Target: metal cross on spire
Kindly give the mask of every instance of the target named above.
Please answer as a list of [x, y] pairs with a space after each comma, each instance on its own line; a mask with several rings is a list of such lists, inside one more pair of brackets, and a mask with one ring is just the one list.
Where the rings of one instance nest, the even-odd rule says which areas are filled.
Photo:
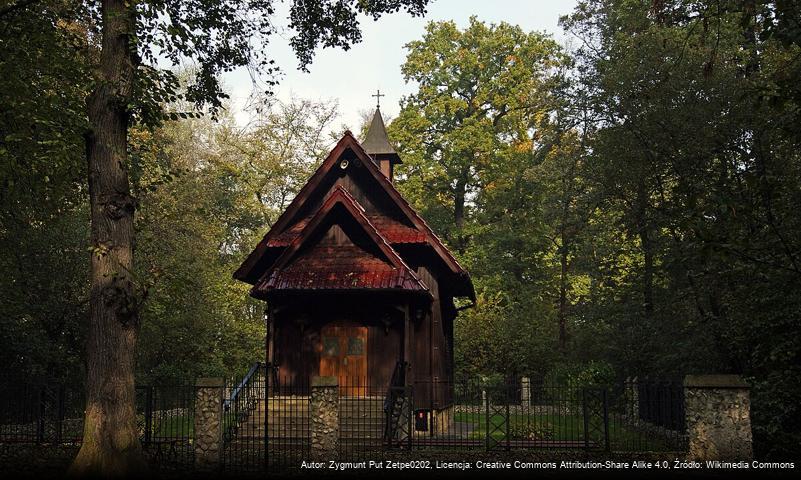
[[380, 90], [377, 90], [377, 93], [373, 95], [372, 96], [377, 98], [377, 102], [376, 107], [379, 108], [380, 108], [380, 97], [387, 96], [385, 95], [380, 93]]

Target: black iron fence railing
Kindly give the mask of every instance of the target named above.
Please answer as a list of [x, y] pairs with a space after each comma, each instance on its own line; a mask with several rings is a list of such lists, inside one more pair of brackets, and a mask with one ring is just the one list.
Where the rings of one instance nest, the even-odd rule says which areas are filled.
[[404, 361], [398, 361], [395, 366], [393, 372], [383, 403], [383, 440], [386, 446], [391, 447], [395, 442], [402, 441], [399, 434], [402, 432], [404, 417], [408, 417], [411, 404], [411, 389], [406, 388], [406, 371], [408, 367], [408, 363]]
[[684, 393], [684, 388], [681, 380], [651, 380], [647, 379], [636, 381], [628, 381], [628, 388], [637, 392], [637, 400], [640, 420], [664, 428], [683, 432], [685, 428]]
[[194, 464], [194, 420], [196, 389], [195, 385], [179, 385], [161, 386], [141, 385], [136, 387], [136, 410], [140, 439], [143, 448], [156, 466], [170, 468], [188, 468]]
[[230, 387], [226, 385], [223, 394], [223, 467], [227, 470], [241, 471], [246, 470], [257, 470], [263, 468], [265, 464], [265, 451], [264, 446], [266, 431], [265, 426], [266, 402], [267, 388], [270, 369], [264, 364], [259, 362], [254, 364], [242, 378], [234, 381]]
[[259, 381], [259, 376], [263, 376], [264, 364], [256, 361], [242, 379], [231, 390], [227, 398], [224, 399], [223, 406], [225, 410], [229, 410], [232, 404], [243, 399], [246, 402], [253, 400], [247, 397], [252, 394], [252, 388], [253, 382]]
[[[479, 380], [455, 382], [414, 382], [414, 406], [417, 416], [415, 420], [416, 434], [413, 444], [415, 448], [426, 448], [504, 450], [541, 448], [610, 450], [622, 432], [613, 428], [614, 419], [607, 390], [603, 388], [572, 388], [567, 386], [540, 384], [524, 393], [519, 384], [488, 384]], [[423, 391], [431, 400], [422, 412], [418, 399]]]
[[42, 380], [37, 381], [2, 378], [0, 382], [0, 443], [54, 443], [61, 444], [80, 443], [83, 432], [84, 400], [83, 391], [54, 382]]
[[[589, 450], [604, 452], [685, 451], [683, 387], [675, 382], [640, 381], [604, 386], [571, 386], [531, 380], [511, 382], [491, 382], [481, 379], [468, 379], [452, 382], [405, 379], [400, 365], [389, 384], [374, 385], [362, 378], [340, 378], [336, 389], [337, 405], [338, 458], [345, 460], [369, 459], [377, 452], [428, 452], [462, 450], [488, 451], [542, 449]], [[312, 429], [316, 418], [310, 378], [298, 376], [279, 378], [276, 369], [257, 363], [242, 377], [221, 388], [222, 410], [222, 467], [227, 471], [262, 471], [267, 468], [285, 470], [298, 467], [302, 460], [310, 458]], [[0, 443], [80, 443], [83, 429], [83, 391], [55, 382], [8, 382], [0, 378]], [[136, 411], [142, 445], [159, 468], [192, 468], [195, 460], [195, 403], [198, 391], [194, 385], [156, 386], [136, 386]]]
[[[11, 444], [31, 444], [78, 445], [82, 442], [84, 423], [85, 393], [82, 385], [63, 383], [53, 380], [10, 377], [0, 377], [0, 443]], [[156, 465], [182, 467], [193, 465], [193, 433], [195, 386], [136, 386], [136, 414], [141, 444]]]
[[301, 461], [310, 459], [312, 418], [311, 405], [311, 389], [309, 379], [302, 379], [290, 377], [278, 377], [276, 372], [264, 403], [264, 413], [257, 418], [264, 424], [263, 448], [265, 465], [277, 470], [287, 470], [299, 466]]

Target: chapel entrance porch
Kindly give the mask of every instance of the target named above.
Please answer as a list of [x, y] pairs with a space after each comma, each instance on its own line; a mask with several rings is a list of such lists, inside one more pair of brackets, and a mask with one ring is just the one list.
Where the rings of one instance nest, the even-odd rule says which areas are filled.
[[398, 296], [352, 295], [332, 297], [319, 294], [313, 296], [275, 299], [268, 313], [266, 363], [272, 366], [270, 381], [277, 385], [306, 386], [312, 377], [336, 377], [342, 397], [383, 398], [390, 385], [394, 370], [399, 362], [408, 361], [403, 354], [409, 350], [405, 344], [408, 340], [406, 335], [407, 329], [413, 329], [408, 313], [410, 307], [402, 305], [403, 298]]

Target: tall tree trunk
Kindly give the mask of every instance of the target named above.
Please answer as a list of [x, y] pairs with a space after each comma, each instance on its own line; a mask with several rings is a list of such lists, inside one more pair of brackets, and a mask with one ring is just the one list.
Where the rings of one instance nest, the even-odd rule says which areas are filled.
[[643, 309], [646, 322], [650, 321], [653, 316], [654, 307], [653, 290], [653, 276], [654, 268], [653, 247], [650, 232], [650, 227], [647, 215], [648, 201], [644, 183], [639, 183], [637, 191], [636, 222], [644, 260], [642, 279]]
[[455, 247], [459, 253], [464, 253], [466, 246], [463, 231], [465, 215], [465, 206], [467, 183], [467, 177], [468, 173], [465, 168], [462, 173], [461, 177], [457, 179], [454, 191], [454, 219], [456, 228], [455, 239]]
[[560, 246], [559, 250], [560, 260], [560, 282], [559, 291], [558, 324], [559, 329], [558, 336], [558, 345], [562, 354], [566, 353], [567, 349], [567, 332], [566, 328], [567, 314], [567, 307], [568, 275], [570, 243], [572, 239], [572, 235], [568, 232], [570, 217], [570, 203], [572, 199], [573, 188], [567, 188], [572, 180], [572, 168], [570, 174], [563, 176], [562, 181], [563, 188], [561, 202], [561, 216], [559, 228]]
[[102, 0], [102, 47], [95, 88], [87, 101], [90, 132], [86, 134], [91, 214], [91, 266], [90, 321], [88, 334], [85, 425], [82, 446], [70, 470], [73, 475], [132, 476], [140, 474], [145, 467], [136, 425], [134, 375], [135, 347], [139, 326], [137, 293], [132, 276], [133, 256], [133, 218], [135, 203], [130, 193], [127, 165], [128, 106], [134, 72], [134, 55], [129, 40], [134, 31], [135, 13], [125, 0]]
[[462, 179], [458, 179], [456, 185], [454, 195], [454, 219], [457, 229], [461, 230], [464, 224], [465, 206], [466, 186], [466, 182]]
[[567, 312], [568, 258], [568, 249], [565, 243], [565, 235], [562, 231], [562, 245], [560, 249], [560, 283], [559, 296], [558, 319], [559, 332], [558, 335], [558, 345], [561, 352], [566, 354], [567, 346], [567, 335], [566, 326]]

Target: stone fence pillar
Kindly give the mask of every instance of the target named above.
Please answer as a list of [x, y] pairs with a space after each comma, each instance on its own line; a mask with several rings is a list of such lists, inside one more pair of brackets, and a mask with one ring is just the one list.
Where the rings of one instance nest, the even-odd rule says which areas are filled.
[[222, 378], [199, 378], [196, 382], [196, 391], [194, 421], [194, 446], [196, 467], [202, 471], [217, 471], [221, 465], [222, 445], [222, 403], [224, 382]]
[[689, 444], [689, 455], [692, 460], [751, 460], [753, 455], [750, 410], [749, 387], [740, 376], [733, 375], [691, 375], [684, 378], [685, 417]]
[[521, 377], [521, 404], [524, 406], [529, 406], [531, 402], [530, 403], [531, 395], [531, 383], [529, 377]]
[[338, 453], [339, 431], [339, 402], [338, 381], [337, 377], [329, 376], [317, 376], [312, 378], [311, 383], [310, 413], [311, 417], [311, 455], [314, 460], [328, 460], [335, 459]]

